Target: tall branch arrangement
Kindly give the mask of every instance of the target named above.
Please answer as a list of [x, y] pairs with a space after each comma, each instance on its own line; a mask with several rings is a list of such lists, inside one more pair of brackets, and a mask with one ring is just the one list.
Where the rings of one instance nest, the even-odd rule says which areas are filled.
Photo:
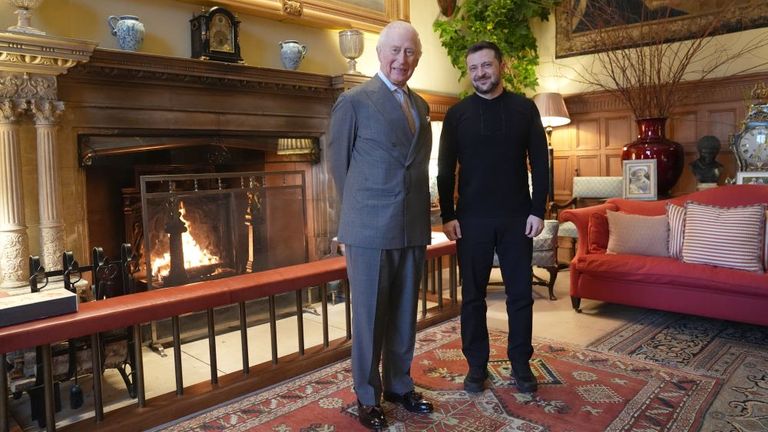
[[738, 47], [730, 46], [726, 49], [717, 44], [715, 36], [722, 33], [725, 25], [732, 17], [728, 15], [735, 9], [727, 6], [717, 12], [699, 17], [685, 26], [694, 31], [692, 39], [680, 40], [679, 29], [675, 24], [660, 25], [652, 21], [669, 17], [671, 9], [655, 10], [643, 8], [639, 16], [616, 13], [615, 2], [608, 0], [591, 0], [590, 5], [590, 15], [582, 20], [589, 28], [587, 41], [596, 53], [592, 56], [593, 62], [576, 71], [580, 81], [616, 95], [631, 109], [636, 118], [668, 117], [672, 109], [682, 103], [687, 94], [679, 90], [681, 83], [704, 80], [720, 68], [728, 68], [731, 74], [744, 73], [768, 63], [765, 59], [760, 59], [760, 64], [735, 71], [733, 62], [738, 58], [754, 54], [768, 43], [768, 32], [759, 32]]

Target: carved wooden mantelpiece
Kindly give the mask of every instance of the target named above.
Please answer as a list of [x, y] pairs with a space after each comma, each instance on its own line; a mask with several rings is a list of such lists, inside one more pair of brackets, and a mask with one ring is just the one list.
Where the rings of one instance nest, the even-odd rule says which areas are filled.
[[69, 78], [80, 80], [90, 80], [104, 82], [122, 82], [146, 85], [168, 85], [174, 87], [202, 87], [210, 89], [229, 89], [262, 91], [292, 95], [322, 97], [334, 97], [334, 91], [331, 76], [325, 75], [248, 66], [241, 64], [172, 57], [151, 54], [103, 49], [97, 49], [89, 62], [77, 66], [69, 73]]
[[[94, 245], [88, 237], [76, 234], [89, 232], [89, 219], [104, 219], [92, 205], [96, 200], [88, 172], [100, 162], [93, 159], [132, 152], [222, 145], [229, 148], [266, 149], [276, 146], [279, 138], [310, 138], [319, 144], [321, 162], [324, 157], [327, 130], [334, 101], [342, 91], [365, 82], [369, 77], [353, 75], [333, 76], [236, 64], [105, 49], [96, 49], [89, 62], [74, 67], [65, 75], [59, 76], [59, 96], [68, 106], [60, 128], [61, 154], [66, 155], [62, 172], [69, 196], [89, 196], [88, 205], [72, 202], [65, 216], [68, 248], [82, 254]], [[311, 257], [323, 256], [335, 229], [334, 210], [334, 190], [326, 173], [324, 163], [303, 165], [307, 175], [308, 209]], [[432, 108], [432, 118], [437, 120], [456, 99], [440, 95], [424, 95]], [[296, 169], [297, 159], [286, 156], [267, 156], [267, 169]]]

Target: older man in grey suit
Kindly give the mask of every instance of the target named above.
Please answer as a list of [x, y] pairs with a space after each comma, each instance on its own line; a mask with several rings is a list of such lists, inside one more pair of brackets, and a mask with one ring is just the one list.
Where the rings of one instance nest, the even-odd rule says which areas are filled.
[[[341, 95], [333, 108], [328, 149], [330, 168], [341, 203], [338, 241], [344, 245], [352, 296], [352, 367], [360, 423], [371, 429], [387, 428], [387, 422], [380, 404], [380, 398], [399, 404], [411, 412], [432, 413], [433, 405], [415, 391], [410, 369], [414, 351], [418, 289], [424, 263], [426, 246], [430, 241], [428, 163], [431, 147], [431, 132], [427, 103], [406, 86], [421, 56], [421, 44], [415, 29], [407, 22], [395, 21], [383, 29], [376, 48], [381, 68], [371, 80]], [[381, 361], [383, 374], [378, 374]]]

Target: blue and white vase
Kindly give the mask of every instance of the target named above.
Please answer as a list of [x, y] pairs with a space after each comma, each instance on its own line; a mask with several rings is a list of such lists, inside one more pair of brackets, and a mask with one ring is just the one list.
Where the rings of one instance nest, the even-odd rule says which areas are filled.
[[117, 37], [118, 45], [122, 50], [135, 51], [141, 47], [144, 39], [145, 31], [144, 24], [140, 22], [138, 16], [126, 15], [120, 16], [109, 16], [108, 23], [111, 29], [111, 34]]
[[281, 50], [281, 58], [284, 68], [291, 70], [296, 70], [306, 54], [307, 50], [306, 46], [301, 44], [295, 40], [286, 40], [279, 43]]

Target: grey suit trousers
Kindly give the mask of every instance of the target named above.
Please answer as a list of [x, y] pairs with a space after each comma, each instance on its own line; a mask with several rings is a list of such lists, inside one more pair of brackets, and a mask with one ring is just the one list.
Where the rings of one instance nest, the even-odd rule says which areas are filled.
[[[346, 245], [345, 252], [351, 291], [352, 315], [352, 366], [355, 391], [360, 402], [365, 405], [378, 405], [383, 391], [402, 394], [414, 389], [414, 385], [409, 373], [414, 353], [418, 290], [424, 265], [426, 246], [419, 246], [396, 249], [380, 249]], [[382, 375], [378, 374], [380, 362], [382, 367]]]

